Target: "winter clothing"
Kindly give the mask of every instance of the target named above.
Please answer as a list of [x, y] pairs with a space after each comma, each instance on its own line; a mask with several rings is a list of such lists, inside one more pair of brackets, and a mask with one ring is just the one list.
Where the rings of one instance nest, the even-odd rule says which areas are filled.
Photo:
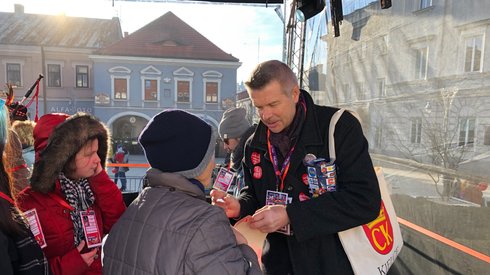
[[13, 236], [0, 231], [0, 256], [0, 269], [4, 275], [22, 274], [25, 275], [29, 274], [38, 275], [46, 275], [50, 274], [48, 263], [42, 251], [31, 232], [27, 227], [23, 227], [23, 234]]
[[[127, 186], [126, 185], [127, 181], [126, 176], [126, 172], [130, 170], [129, 169], [128, 167], [114, 167], [112, 171], [115, 173], [114, 181], [116, 185], [119, 179], [121, 182], [121, 191], [125, 191]], [[129, 152], [125, 151], [123, 147], [118, 145], [117, 150], [112, 159], [116, 163], [128, 163], [129, 159]]]
[[[79, 179], [83, 182], [88, 179], [88, 185], [79, 182], [84, 194], [76, 194], [84, 197], [73, 199], [74, 194], [73, 189], [64, 185], [73, 184], [65, 181], [62, 171], [67, 164], [90, 139], [97, 138], [99, 142], [99, 149], [97, 153], [101, 160], [101, 165], [104, 166], [108, 147], [108, 132], [104, 125], [95, 118], [89, 115], [82, 113], [71, 116], [64, 114], [49, 114], [40, 118], [34, 130], [36, 154], [37, 158], [35, 163], [31, 180], [31, 186], [27, 188], [19, 195], [18, 202], [20, 208], [24, 211], [35, 208], [37, 212], [47, 245], [43, 250], [54, 274], [101, 274], [101, 261], [99, 257], [88, 267], [80, 255], [89, 251], [85, 249], [79, 253], [75, 245], [77, 241], [72, 213], [69, 208], [84, 209], [88, 207], [95, 212], [98, 228], [101, 235], [107, 234], [113, 225], [125, 209], [124, 203], [120, 192], [104, 170], [98, 174], [86, 179]], [[87, 206], [80, 206], [78, 200], [83, 200]], [[94, 201], [90, 199], [89, 189], [93, 194]]]
[[143, 148], [147, 159], [152, 168], [156, 168], [163, 172], [177, 173], [187, 178], [194, 178], [202, 173], [214, 155], [215, 144], [217, 135], [214, 129], [208, 124], [196, 116], [183, 110], [165, 110], [154, 116], [140, 134], [139, 138], [139, 142]]
[[10, 221], [19, 225], [17, 230], [5, 226], [10, 223], [2, 223], [2, 227], [0, 229], [0, 269], [2, 273], [7, 275], [20, 274], [49, 275], [50, 273], [48, 262], [30, 230], [29, 229], [26, 221], [22, 220], [17, 209], [14, 205], [15, 204], [10, 195], [0, 192], [0, 205], [3, 213], [5, 209], [11, 209], [12, 218], [17, 219]]
[[90, 140], [94, 138], [98, 139], [99, 148], [97, 153], [100, 159], [102, 167], [104, 168], [109, 144], [110, 144], [108, 130], [98, 119], [90, 115], [82, 113], [78, 113], [72, 116], [66, 114], [56, 113], [43, 115], [37, 123], [34, 129], [36, 160], [31, 178], [31, 185], [33, 190], [45, 193], [54, 189], [55, 181], [67, 162]]
[[257, 259], [252, 249], [246, 245], [238, 245], [227, 218], [223, 210], [206, 202], [204, 192], [189, 180], [176, 173], [165, 173], [152, 168], [147, 173], [148, 187], [143, 190], [136, 200], [132, 203], [114, 226], [104, 245], [104, 274], [246, 274], [261, 274]]
[[[328, 131], [330, 119], [337, 109], [323, 106], [314, 105], [312, 98], [307, 92], [301, 91], [306, 104], [306, 116], [290, 162], [289, 170], [285, 178], [284, 189], [279, 191], [286, 192], [293, 202], [286, 207], [293, 236], [287, 236], [280, 233], [272, 233], [268, 234], [262, 257], [267, 274], [353, 274], [351, 266], [338, 237], [338, 232], [372, 221], [378, 215], [381, 201], [377, 180], [368, 151], [368, 145], [359, 122], [350, 113], [345, 113], [338, 122], [335, 132], [337, 179], [337, 191], [326, 193], [316, 198], [310, 199], [306, 170], [303, 161], [306, 154], [311, 153], [320, 158], [329, 159], [328, 150]], [[267, 127], [261, 122], [254, 135], [245, 145], [244, 171], [246, 186], [240, 195], [241, 217], [252, 214], [265, 205], [266, 190], [276, 190], [277, 180], [268, 150], [267, 139]]]
[[246, 120], [246, 110], [243, 108], [237, 108], [233, 107], [226, 110], [223, 114], [222, 118], [220, 122], [218, 131], [221, 139], [238, 138], [242, 136], [246, 130], [250, 127], [250, 123]]

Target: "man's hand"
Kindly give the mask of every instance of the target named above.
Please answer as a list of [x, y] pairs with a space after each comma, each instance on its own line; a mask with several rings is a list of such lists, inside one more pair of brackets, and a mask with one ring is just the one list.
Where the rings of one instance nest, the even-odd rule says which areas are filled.
[[213, 205], [216, 205], [224, 209], [226, 214], [228, 218], [235, 218], [239, 216], [240, 212], [240, 205], [237, 199], [234, 197], [220, 190], [213, 189], [210, 193], [211, 199]]
[[268, 233], [274, 232], [290, 223], [286, 210], [286, 206], [282, 205], [269, 205], [263, 207], [255, 212], [255, 213], [252, 217], [251, 224], [250, 224], [252, 228], [259, 229], [261, 232]]

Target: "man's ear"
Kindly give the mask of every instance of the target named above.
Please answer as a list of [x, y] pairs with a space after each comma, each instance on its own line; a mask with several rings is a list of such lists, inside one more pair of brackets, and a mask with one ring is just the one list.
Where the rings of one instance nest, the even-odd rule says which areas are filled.
[[293, 89], [292, 90], [292, 96], [295, 103], [297, 103], [299, 100], [300, 90], [298, 85], [295, 85]]

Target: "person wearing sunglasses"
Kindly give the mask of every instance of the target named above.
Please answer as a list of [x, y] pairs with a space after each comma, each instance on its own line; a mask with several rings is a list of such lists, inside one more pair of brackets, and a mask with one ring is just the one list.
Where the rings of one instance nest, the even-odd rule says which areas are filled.
[[256, 128], [256, 124], [250, 125], [249, 121], [246, 118], [246, 110], [242, 108], [231, 107], [224, 112], [218, 128], [219, 134], [223, 142], [224, 149], [230, 154], [229, 162], [225, 164], [227, 168], [235, 173], [234, 183], [233, 184], [230, 192], [237, 196], [244, 185], [242, 162], [245, 142], [254, 132]]

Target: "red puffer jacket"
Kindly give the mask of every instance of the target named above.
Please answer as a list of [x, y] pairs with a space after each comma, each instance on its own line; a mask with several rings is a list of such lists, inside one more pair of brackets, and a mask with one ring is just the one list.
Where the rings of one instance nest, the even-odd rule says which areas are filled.
[[[102, 274], [101, 258], [99, 257], [92, 263], [90, 267], [86, 265], [77, 249], [74, 245], [74, 230], [69, 210], [65, 207], [52, 196], [53, 194], [64, 199], [61, 190], [59, 182], [56, 182], [55, 189], [51, 194], [45, 194], [33, 191], [29, 186], [20, 193], [18, 201], [19, 207], [24, 211], [36, 208], [47, 245], [43, 250], [49, 262], [53, 274], [68, 274], [72, 275], [87, 274]], [[125, 210], [125, 206], [120, 192], [115, 184], [110, 179], [106, 172], [103, 171], [97, 175], [89, 178], [90, 186], [95, 196], [95, 202], [92, 207], [95, 212], [99, 229], [103, 235], [107, 234], [112, 227]], [[82, 249], [82, 253], [87, 252]]]

